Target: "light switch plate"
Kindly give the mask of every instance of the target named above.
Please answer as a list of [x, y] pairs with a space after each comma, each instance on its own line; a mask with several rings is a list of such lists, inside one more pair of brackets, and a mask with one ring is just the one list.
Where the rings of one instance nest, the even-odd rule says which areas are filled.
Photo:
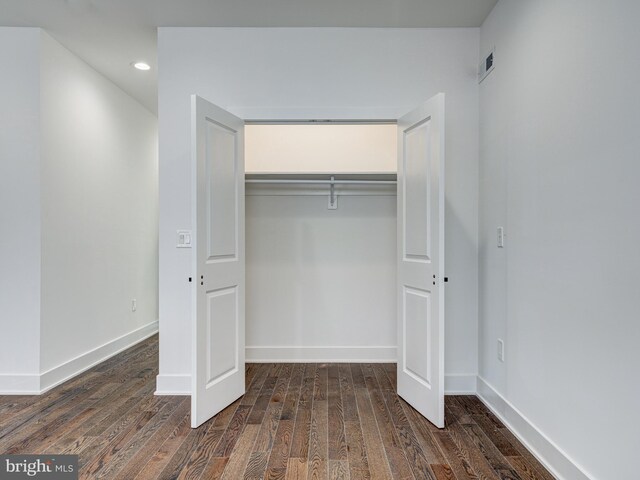
[[177, 243], [176, 248], [192, 248], [192, 232], [188, 230], [177, 230]]

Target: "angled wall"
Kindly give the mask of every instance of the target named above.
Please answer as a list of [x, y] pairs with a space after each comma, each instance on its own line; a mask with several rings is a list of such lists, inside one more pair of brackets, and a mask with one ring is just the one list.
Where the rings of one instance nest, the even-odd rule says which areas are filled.
[[[2, 227], [0, 255], [1, 328], [0, 345], [0, 393], [40, 393], [157, 331], [157, 136], [156, 117], [40, 29], [0, 29], [0, 57], [6, 67], [0, 81], [1, 116], [0, 143], [0, 223]], [[131, 301], [136, 298], [137, 310], [132, 312]]]
[[[507, 420], [562, 479], [629, 479], [638, 477], [633, 459], [640, 448], [637, 367], [640, 363], [640, 323], [638, 315], [638, 292], [640, 288], [640, 223], [638, 219], [640, 164], [640, 96], [638, 92], [640, 31], [637, 27], [640, 4], [630, 1], [601, 1], [563, 2], [544, 0], [532, 2], [500, 1], [481, 29], [481, 53], [495, 47], [495, 69], [480, 86], [480, 366], [479, 393]], [[506, 227], [505, 249], [496, 248], [496, 227]], [[504, 363], [497, 359], [497, 338], [505, 340], [506, 354]]]
[[[157, 314], [157, 118], [120, 89], [43, 32], [41, 73], [42, 179], [42, 326], [41, 370], [58, 381], [69, 368], [69, 361], [85, 355], [95, 359], [104, 357], [97, 352], [119, 348], [156, 330]], [[136, 310], [132, 311], [132, 299], [136, 299]]]

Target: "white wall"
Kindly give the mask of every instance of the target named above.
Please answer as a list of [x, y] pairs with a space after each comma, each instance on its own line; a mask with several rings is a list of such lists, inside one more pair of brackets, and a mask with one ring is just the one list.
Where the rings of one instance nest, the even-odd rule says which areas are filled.
[[[155, 322], [157, 317], [157, 129], [155, 116], [109, 81], [47, 35], [43, 33], [41, 85], [42, 166], [42, 336], [48, 340], [41, 347], [41, 369], [47, 371], [73, 358]], [[137, 310], [132, 312], [131, 301], [137, 299]]]
[[446, 373], [475, 374], [477, 370], [477, 181], [478, 137], [476, 72], [478, 43], [478, 29], [348, 29], [320, 28], [295, 29], [193, 28], [160, 28], [158, 41], [159, 77], [160, 181], [160, 377], [174, 375], [183, 387], [190, 368], [190, 255], [189, 249], [175, 249], [175, 230], [190, 227], [190, 130], [189, 95], [195, 93], [247, 119], [338, 118], [395, 118], [438, 92], [447, 93], [447, 272], [451, 280], [447, 290]]
[[39, 358], [40, 276], [40, 201], [39, 182], [40, 178], [39, 137], [39, 57], [40, 29], [20, 28], [0, 28], [0, 63], [2, 70], [0, 77], [0, 332], [0, 385], [8, 390], [29, 390], [38, 380], [24, 375], [38, 375]]
[[397, 172], [397, 126], [393, 124], [288, 124], [282, 125], [259, 124], [245, 126], [245, 172], [250, 173], [279, 173], [283, 172], [330, 173], [343, 173], [360, 172], [393, 173]]
[[[0, 192], [1, 257], [0, 282], [2, 333], [0, 340], [0, 393], [39, 393], [157, 331], [157, 120], [151, 113], [39, 29], [0, 29], [0, 59], [3, 63], [0, 90], [2, 105]], [[137, 312], [131, 312], [131, 298], [137, 298]]]
[[376, 361], [396, 359], [396, 195], [376, 196], [338, 196], [338, 210], [327, 209], [328, 196], [260, 196], [246, 196], [246, 332], [247, 360], [276, 360], [309, 359], [329, 361], [347, 360], [358, 357]]
[[[500, 1], [481, 29], [482, 53], [495, 46], [495, 69], [481, 85], [480, 328], [480, 392], [505, 414], [563, 479], [586, 478], [571, 463], [594, 479], [630, 479], [638, 476], [634, 460], [640, 447], [638, 400], [640, 396], [637, 368], [640, 364], [640, 327], [638, 304], [640, 285], [640, 223], [638, 219], [640, 164], [640, 96], [637, 89], [640, 76], [640, 31], [637, 27], [640, 3], [632, 1], [540, 1], [532, 2]], [[495, 243], [496, 226], [506, 226], [506, 248], [498, 250]], [[496, 338], [506, 339], [506, 363], [496, 361]]]

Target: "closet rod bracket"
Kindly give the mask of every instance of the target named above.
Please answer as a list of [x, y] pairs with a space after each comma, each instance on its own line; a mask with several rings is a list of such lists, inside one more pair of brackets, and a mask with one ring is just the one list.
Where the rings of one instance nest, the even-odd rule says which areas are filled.
[[335, 177], [331, 175], [330, 186], [330, 194], [329, 198], [328, 209], [332, 209], [333, 210], [337, 209], [337, 197], [335, 193]]

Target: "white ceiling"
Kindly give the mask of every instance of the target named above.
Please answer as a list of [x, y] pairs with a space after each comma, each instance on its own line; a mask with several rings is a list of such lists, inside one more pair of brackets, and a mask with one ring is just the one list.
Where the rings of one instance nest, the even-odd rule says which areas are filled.
[[[498, 0], [0, 0], [0, 26], [30, 26], [43, 27], [56, 39], [143, 104], [152, 112], [157, 113], [156, 26], [273, 27], [479, 27]], [[135, 60], [146, 60], [153, 68], [148, 72], [139, 72], [129, 65]]]

